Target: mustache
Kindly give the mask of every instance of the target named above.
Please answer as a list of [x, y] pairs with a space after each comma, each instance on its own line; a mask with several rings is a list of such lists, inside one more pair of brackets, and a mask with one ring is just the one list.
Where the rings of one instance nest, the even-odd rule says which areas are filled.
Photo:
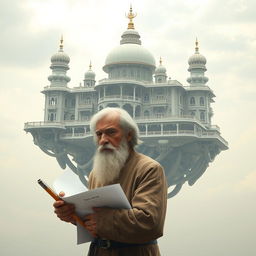
[[117, 150], [116, 149], [112, 144], [104, 144], [106, 145], [102, 145], [98, 146], [98, 151], [100, 152], [105, 149]]

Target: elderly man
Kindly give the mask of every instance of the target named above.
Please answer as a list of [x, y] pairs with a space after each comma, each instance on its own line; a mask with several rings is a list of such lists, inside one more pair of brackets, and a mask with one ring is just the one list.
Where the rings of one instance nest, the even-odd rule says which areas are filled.
[[[137, 125], [125, 110], [118, 108], [105, 108], [93, 116], [91, 120], [91, 131], [95, 134], [94, 138], [98, 146], [94, 159], [93, 169], [89, 177], [89, 188], [92, 189], [111, 184], [120, 183], [133, 209], [95, 208], [93, 214], [87, 215], [84, 219], [87, 229], [95, 239], [91, 244], [88, 255], [95, 255], [102, 256], [106, 255], [137, 256], [143, 255], [148, 256], [156, 256], [160, 254], [156, 239], [162, 236], [166, 210], [167, 196], [167, 186], [163, 169], [159, 163], [148, 157], [142, 154], [137, 153], [134, 148], [139, 142], [139, 133]], [[75, 210], [73, 206], [62, 201], [57, 201], [54, 204], [56, 214], [61, 220], [75, 224], [72, 215]]]

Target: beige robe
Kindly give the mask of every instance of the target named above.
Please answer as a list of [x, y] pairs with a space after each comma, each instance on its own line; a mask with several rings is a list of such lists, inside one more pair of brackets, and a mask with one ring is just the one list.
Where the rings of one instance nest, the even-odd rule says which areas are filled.
[[[97, 217], [97, 233], [100, 238], [126, 243], [143, 243], [160, 238], [163, 234], [163, 229], [166, 211], [167, 197], [167, 185], [163, 169], [159, 163], [149, 157], [139, 153], [132, 151], [123, 169], [122, 169], [118, 180], [113, 181], [113, 184], [120, 183], [133, 209], [116, 209], [104, 208]], [[115, 249], [97, 249], [96, 255], [105, 256], [129, 256], [156, 256], [160, 255], [159, 249], [157, 244]], [[91, 172], [89, 180], [89, 187], [92, 189], [109, 184], [99, 184]]]

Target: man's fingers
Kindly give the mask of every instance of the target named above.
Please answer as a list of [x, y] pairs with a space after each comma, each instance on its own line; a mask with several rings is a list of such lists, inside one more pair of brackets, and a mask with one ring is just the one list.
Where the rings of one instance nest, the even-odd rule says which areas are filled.
[[75, 208], [74, 205], [65, 203], [64, 201], [58, 200], [60, 201], [56, 201], [54, 204], [55, 211], [54, 212], [57, 216], [60, 219], [66, 222], [70, 222], [74, 221], [73, 217], [72, 217], [75, 212]]
[[60, 206], [55, 208], [55, 213], [66, 215], [74, 213], [75, 207], [73, 205], [67, 204], [62, 204], [64, 205], [60, 205]]
[[65, 195], [65, 193], [66, 192], [63, 191], [59, 192], [59, 196], [62, 197], [66, 196]]
[[64, 201], [60, 200], [56, 201], [55, 201], [53, 205], [54, 208], [58, 208], [64, 205], [66, 203]]

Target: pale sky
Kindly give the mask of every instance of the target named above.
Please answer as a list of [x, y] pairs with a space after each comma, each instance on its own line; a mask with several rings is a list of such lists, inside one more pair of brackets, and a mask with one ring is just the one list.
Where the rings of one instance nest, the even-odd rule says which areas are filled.
[[229, 150], [218, 155], [202, 177], [190, 188], [187, 184], [175, 198], [169, 200], [164, 236], [159, 241], [162, 255], [188, 256], [256, 256], [255, 238], [256, 234], [256, 168], [254, 163], [256, 138], [256, 83], [256, 57], [256, 0], [171, 0], [137, 0], [86, 0], [1, 0], [0, 5], [0, 103], [1, 169], [0, 173], [1, 183], [0, 256], [28, 256], [85, 255], [88, 245], [76, 246], [76, 231], [72, 225], [60, 222], [53, 214], [52, 205], [53, 201], [37, 184], [37, 179], [42, 178], [51, 183], [62, 172], [55, 159], [48, 156], [33, 144], [32, 136], [23, 131], [24, 122], [43, 120], [44, 99], [40, 92], [44, 86], [49, 85], [47, 78], [52, 72], [49, 68], [51, 56], [58, 51], [60, 36], [64, 35], [64, 50], [71, 58], [69, 74], [71, 78], [70, 87], [78, 86], [88, 68], [91, 59], [97, 80], [107, 77], [102, 70], [106, 56], [111, 49], [119, 44], [121, 34], [126, 30], [128, 21], [124, 14], [128, 12], [131, 2], [137, 15], [134, 21], [136, 30], [140, 33], [143, 45], [154, 55], [157, 62], [161, 55], [169, 77], [180, 81], [184, 86], [189, 75], [187, 60], [194, 52], [194, 43], [197, 36], [199, 43], [199, 51], [207, 58], [207, 70], [208, 84], [216, 95], [215, 102], [212, 106], [214, 111], [213, 124], [220, 126], [222, 136], [229, 142]]

